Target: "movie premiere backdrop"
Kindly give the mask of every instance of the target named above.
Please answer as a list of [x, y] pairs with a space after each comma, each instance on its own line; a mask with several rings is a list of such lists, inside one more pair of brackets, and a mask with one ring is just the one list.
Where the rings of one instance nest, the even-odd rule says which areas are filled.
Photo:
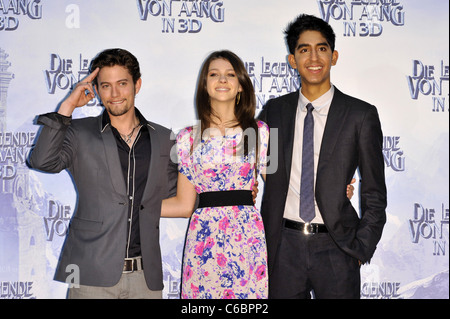
[[[301, 13], [313, 14], [329, 22], [337, 35], [336, 48], [340, 53], [337, 65], [332, 68], [332, 81], [340, 90], [376, 105], [381, 119], [384, 138], [383, 148], [388, 194], [387, 221], [382, 238], [370, 264], [362, 266], [361, 298], [384, 298], [407, 299], [449, 298], [449, 2], [445, 0], [182, 0], [0, 0], [0, 298], [65, 298], [68, 285], [77, 281], [77, 266], [67, 269], [67, 284], [53, 281], [54, 272], [76, 203], [76, 192], [68, 172], [46, 174], [28, 169], [25, 161], [39, 128], [34, 122], [36, 115], [56, 110], [58, 104], [69, 92], [73, 84], [86, 76], [91, 59], [103, 49], [115, 47], [125, 48], [135, 54], [141, 65], [143, 86], [135, 102], [146, 118], [177, 131], [195, 123], [194, 97], [198, 72], [203, 61], [210, 52], [219, 49], [230, 49], [242, 58], [255, 87], [258, 112], [269, 99], [298, 90], [302, 84], [297, 73], [288, 64], [283, 32], [287, 24]], [[187, 223], [187, 219], [162, 219], [160, 228], [164, 275], [164, 298], [179, 298], [182, 255]], [[74, 117], [96, 116], [103, 110], [98, 98], [75, 112]], [[359, 207], [358, 195], [351, 202]], [[359, 176], [356, 171], [356, 191], [357, 195]]]

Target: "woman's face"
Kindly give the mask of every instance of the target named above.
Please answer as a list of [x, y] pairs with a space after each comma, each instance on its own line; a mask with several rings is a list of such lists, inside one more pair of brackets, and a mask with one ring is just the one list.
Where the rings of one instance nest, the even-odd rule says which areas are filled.
[[229, 61], [224, 59], [219, 58], [211, 62], [209, 66], [207, 78], [207, 90], [212, 106], [217, 103], [229, 103], [233, 102], [233, 106], [234, 105], [237, 94], [242, 91], [242, 87], [239, 83], [237, 76], [233, 67]]

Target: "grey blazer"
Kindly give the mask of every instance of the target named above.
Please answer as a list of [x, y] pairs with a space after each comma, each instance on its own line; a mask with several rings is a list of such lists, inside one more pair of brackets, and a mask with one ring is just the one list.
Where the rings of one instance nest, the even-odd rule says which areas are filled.
[[[45, 172], [56, 173], [66, 169], [71, 173], [77, 192], [77, 206], [74, 212], [56, 271], [55, 280], [65, 282], [72, 271], [71, 265], [78, 265], [80, 273], [80, 284], [94, 286], [112, 286], [118, 283], [122, 273], [126, 246], [128, 204], [125, 181], [121, 169], [116, 142], [110, 125], [102, 126], [102, 116], [64, 121], [57, 120], [50, 113], [39, 116], [37, 120], [43, 127], [31, 152], [28, 161], [31, 167]], [[162, 264], [159, 240], [159, 226], [162, 200], [176, 194], [177, 166], [170, 160], [170, 153], [174, 143], [169, 129], [154, 123], [147, 122], [151, 144], [151, 157], [147, 183], [140, 208], [139, 220], [142, 256], [146, 281], [150, 290], [163, 290]]]

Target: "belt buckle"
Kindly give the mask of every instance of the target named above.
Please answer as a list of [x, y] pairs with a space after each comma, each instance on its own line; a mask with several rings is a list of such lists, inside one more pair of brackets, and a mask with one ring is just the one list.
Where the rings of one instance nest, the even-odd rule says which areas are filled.
[[123, 273], [132, 273], [134, 270], [134, 261], [136, 261], [136, 259], [132, 258], [125, 258], [124, 261]]
[[314, 225], [310, 223], [305, 223], [303, 229], [303, 231], [305, 235], [312, 234], [314, 233]]

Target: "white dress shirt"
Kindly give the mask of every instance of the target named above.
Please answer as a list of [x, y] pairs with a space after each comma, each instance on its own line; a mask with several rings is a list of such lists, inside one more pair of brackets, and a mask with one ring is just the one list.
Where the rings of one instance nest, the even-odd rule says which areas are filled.
[[[311, 102], [314, 107], [313, 113], [314, 121], [314, 181], [316, 180], [317, 168], [320, 150], [326, 122], [329, 110], [334, 94], [334, 87], [332, 84], [330, 90], [314, 101], [309, 101], [300, 91], [298, 105], [295, 122], [295, 128], [290, 179], [284, 214], [284, 218], [300, 222], [305, 222], [299, 217], [300, 197], [300, 187], [302, 160], [303, 128], [304, 126], [304, 120], [307, 114], [306, 105]], [[315, 210], [316, 216], [310, 223], [316, 223], [323, 224], [323, 220], [315, 200]]]

